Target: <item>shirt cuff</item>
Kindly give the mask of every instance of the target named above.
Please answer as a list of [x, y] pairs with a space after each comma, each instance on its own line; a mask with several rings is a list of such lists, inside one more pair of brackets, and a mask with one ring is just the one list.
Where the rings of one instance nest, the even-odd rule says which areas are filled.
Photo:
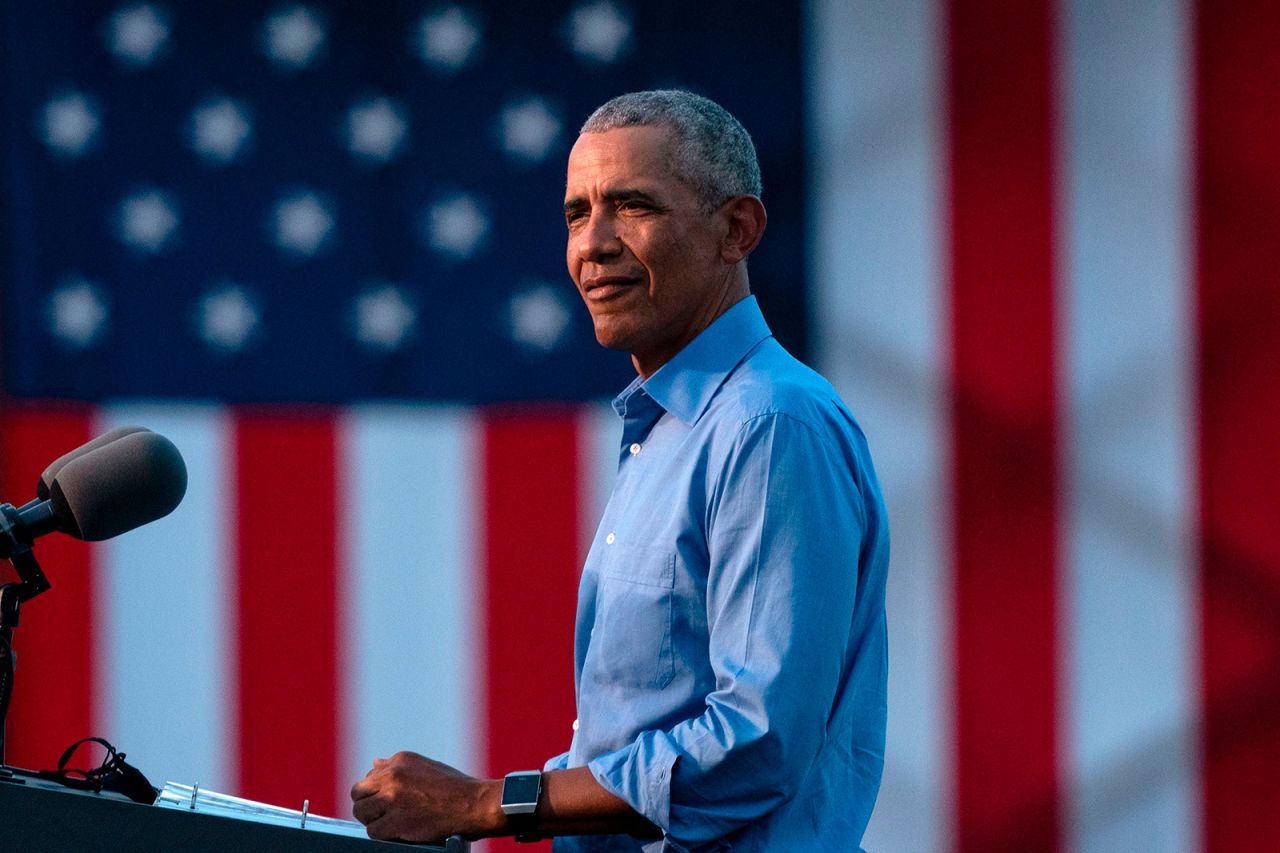
[[628, 803], [633, 809], [665, 832], [670, 829], [670, 790], [673, 766], [680, 756], [678, 749], [665, 732], [645, 731], [626, 747], [600, 756], [589, 762], [587, 766], [594, 777], [606, 790]]
[[569, 752], [564, 752], [547, 760], [542, 767], [544, 772], [567, 769], [568, 763]]

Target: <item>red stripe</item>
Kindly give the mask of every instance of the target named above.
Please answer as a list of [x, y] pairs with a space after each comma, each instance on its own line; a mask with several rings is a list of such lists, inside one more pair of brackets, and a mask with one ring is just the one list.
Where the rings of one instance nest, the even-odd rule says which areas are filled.
[[[575, 711], [572, 677], [572, 635], [580, 561], [578, 528], [579, 498], [577, 417], [572, 410], [491, 412], [483, 426], [484, 539], [486, 600], [487, 768], [494, 777], [513, 770], [540, 768], [545, 759], [568, 748]], [[528, 846], [495, 841], [492, 850], [529, 850]]]
[[1203, 663], [1205, 848], [1208, 853], [1274, 850], [1280, 835], [1280, 655], [1280, 369], [1280, 57], [1274, 40], [1280, 31], [1280, 5], [1271, 0], [1248, 0], [1232, 3], [1197, 3], [1197, 159], [1199, 392]]
[[306, 797], [318, 813], [337, 814], [337, 746], [340, 733], [336, 627], [338, 543], [337, 539], [335, 429], [330, 413], [266, 412], [241, 413], [234, 428], [238, 589], [240, 788], [247, 797], [299, 808]]
[[[78, 738], [104, 733], [97, 727], [98, 711], [94, 676], [97, 660], [93, 604], [96, 582], [89, 545], [56, 533], [36, 542], [35, 554], [53, 588], [22, 606], [20, 626], [13, 632], [17, 663], [7, 728], [6, 763], [36, 769], [53, 768], [61, 752]], [[85, 407], [9, 405], [0, 420], [0, 498], [18, 506], [35, 497], [36, 480], [50, 461], [91, 439], [92, 416]], [[0, 569], [0, 579], [16, 581], [6, 560]]]
[[1052, 4], [1044, 0], [952, 0], [949, 7], [949, 127], [952, 302], [954, 473], [957, 841], [962, 851], [1051, 851], [1059, 848], [1056, 769], [1055, 600], [1057, 490], [1054, 337]]

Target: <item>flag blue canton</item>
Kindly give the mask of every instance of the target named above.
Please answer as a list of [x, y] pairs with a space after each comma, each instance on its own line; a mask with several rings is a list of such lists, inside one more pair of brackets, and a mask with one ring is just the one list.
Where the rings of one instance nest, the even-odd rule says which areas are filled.
[[96, 401], [137, 397], [257, 402], [428, 399], [473, 402], [595, 398], [615, 393], [631, 376], [626, 357], [601, 351], [564, 267], [561, 205], [565, 159], [579, 125], [594, 107], [620, 92], [670, 85], [692, 89], [721, 102], [744, 122], [759, 147], [771, 219], [765, 243], [752, 261], [752, 280], [779, 339], [804, 355], [804, 113], [801, 14], [793, 4], [568, 2], [524, 4], [340, 3], [91, 3], [5, 4], [3, 28], [4, 386], [10, 396]]

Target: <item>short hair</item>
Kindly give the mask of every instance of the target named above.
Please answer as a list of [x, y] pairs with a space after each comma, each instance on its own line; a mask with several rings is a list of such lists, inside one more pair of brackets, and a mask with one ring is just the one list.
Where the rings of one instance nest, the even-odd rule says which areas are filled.
[[740, 122], [721, 106], [707, 98], [682, 90], [650, 90], [621, 95], [610, 100], [595, 110], [582, 126], [580, 133], [599, 133], [624, 127], [647, 126], [669, 128], [674, 148], [673, 170], [678, 177], [690, 185], [709, 208], [714, 208], [735, 195], [762, 195], [762, 184], [756, 151], [750, 136]]

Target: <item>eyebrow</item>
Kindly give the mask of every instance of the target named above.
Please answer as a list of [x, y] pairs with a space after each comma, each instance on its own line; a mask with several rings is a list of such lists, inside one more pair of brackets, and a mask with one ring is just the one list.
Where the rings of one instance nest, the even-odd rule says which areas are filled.
[[[639, 189], [625, 187], [606, 191], [602, 195], [605, 200], [613, 203], [638, 200], [656, 204], [659, 202], [652, 195]], [[566, 200], [564, 204], [564, 210], [566, 214], [579, 211], [588, 206], [587, 200], [582, 197], [573, 197]]]

